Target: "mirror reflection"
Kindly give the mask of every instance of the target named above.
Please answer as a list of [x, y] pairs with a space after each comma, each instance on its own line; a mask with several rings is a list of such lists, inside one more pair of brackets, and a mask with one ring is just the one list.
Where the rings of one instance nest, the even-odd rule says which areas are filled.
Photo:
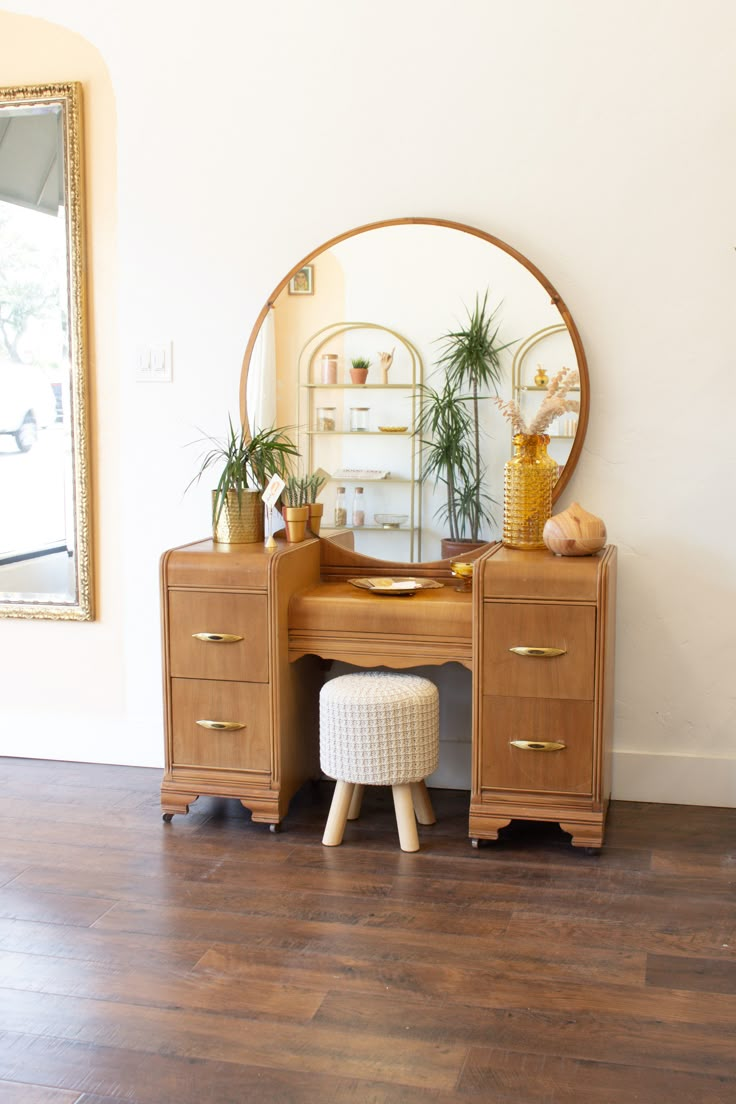
[[71, 84], [29, 88], [0, 89], [0, 497], [0, 616], [88, 619], [92, 616], [89, 562], [89, 537], [85, 418], [86, 405], [81, 190], [80, 86]]
[[[563, 368], [580, 370], [581, 412], [551, 425], [549, 451], [561, 468], [556, 493], [566, 484], [580, 451], [587, 413], [587, 372], [581, 343], [569, 313], [550, 283], [525, 258], [490, 236], [463, 226], [434, 220], [404, 220], [361, 228], [313, 253], [277, 290], [250, 340], [245, 363], [245, 408], [251, 429], [267, 425], [296, 426], [304, 471], [324, 470], [331, 477], [320, 497], [325, 504], [321, 535], [346, 527], [351, 530], [356, 552], [397, 561], [436, 560], [448, 554], [441, 542], [451, 535], [485, 541], [501, 538], [503, 466], [511, 453], [511, 430], [492, 398], [515, 399], [526, 416], [533, 414], [555, 374]], [[494, 371], [481, 377], [477, 405], [472, 402], [471, 376], [464, 376], [458, 390], [471, 417], [477, 415], [480, 455], [477, 474], [483, 506], [479, 530], [472, 531], [472, 517], [453, 527], [448, 504], [447, 471], [432, 466], [441, 429], [420, 414], [432, 395], [445, 397], [449, 372], [447, 352], [461, 335], [475, 341], [473, 322], [482, 307], [485, 336], [493, 341]], [[467, 456], [455, 468], [467, 475], [466, 490], [476, 472]]]

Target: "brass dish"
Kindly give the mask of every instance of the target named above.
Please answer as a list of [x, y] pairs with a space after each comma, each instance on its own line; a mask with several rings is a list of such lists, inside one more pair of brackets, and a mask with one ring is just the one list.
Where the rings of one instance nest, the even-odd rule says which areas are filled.
[[436, 580], [420, 578], [392, 577], [363, 577], [348, 580], [352, 585], [376, 595], [403, 596], [414, 594], [420, 590], [442, 588], [444, 584]]
[[394, 425], [390, 426], [379, 426], [378, 428], [380, 432], [385, 433], [405, 433], [408, 429], [407, 425]]

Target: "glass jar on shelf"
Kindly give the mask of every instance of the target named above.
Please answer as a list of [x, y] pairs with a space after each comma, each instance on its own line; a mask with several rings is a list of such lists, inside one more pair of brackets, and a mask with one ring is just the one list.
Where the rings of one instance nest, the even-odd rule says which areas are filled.
[[337, 383], [338, 362], [338, 358], [337, 354], [331, 353], [326, 353], [321, 355], [321, 383], [325, 385], [333, 385]]
[[351, 407], [350, 412], [350, 428], [351, 432], [367, 432], [369, 423], [369, 407], [363, 406], [358, 407]]
[[353, 495], [351, 517], [351, 525], [355, 528], [363, 527], [365, 523], [365, 511], [364, 504], [363, 487], [356, 486]]
[[321, 406], [316, 409], [315, 428], [317, 432], [331, 432], [335, 430], [336, 426], [336, 407], [332, 406]]
[[347, 524], [346, 490], [344, 486], [337, 486], [334, 513], [334, 528], [344, 528]]

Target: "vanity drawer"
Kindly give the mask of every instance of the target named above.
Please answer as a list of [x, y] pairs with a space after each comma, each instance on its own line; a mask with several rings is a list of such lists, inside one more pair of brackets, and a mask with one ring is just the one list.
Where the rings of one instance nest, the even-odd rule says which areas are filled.
[[[169, 590], [168, 595], [170, 635], [171, 677], [267, 682], [269, 676], [268, 663], [267, 608], [265, 594], [240, 594], [206, 591], [185, 591]], [[213, 639], [197, 638], [196, 634], [210, 635]]]
[[[264, 683], [241, 684], [211, 680], [172, 679], [171, 686], [173, 746], [172, 767], [207, 767], [222, 770], [245, 770], [269, 772], [271, 768], [269, 710], [269, 685]], [[231, 726], [219, 729], [216, 725]]]
[[[588, 701], [532, 698], [484, 697], [482, 728], [482, 769], [481, 784], [483, 788], [590, 795], [592, 791], [593, 771], [593, 703]], [[539, 748], [514, 746], [512, 740], [527, 744], [542, 744]], [[556, 750], [549, 745], [564, 745]]]
[[[562, 605], [485, 602], [484, 607], [483, 686], [485, 693], [550, 698], [580, 699], [589, 700], [594, 697], [594, 674], [596, 613], [594, 607]], [[529, 649], [531, 654], [515, 653], [514, 649]]]

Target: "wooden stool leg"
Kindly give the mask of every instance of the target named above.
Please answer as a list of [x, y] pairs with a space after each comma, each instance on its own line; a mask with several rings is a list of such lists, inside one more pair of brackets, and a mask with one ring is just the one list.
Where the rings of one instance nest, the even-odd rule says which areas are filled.
[[343, 837], [349, 808], [353, 794], [354, 784], [340, 780], [337, 780], [322, 841], [324, 846], [336, 846], [341, 844]]
[[347, 820], [352, 821], [358, 819], [360, 815], [362, 801], [365, 787], [361, 784], [355, 784], [349, 810], [347, 816]]
[[412, 800], [411, 783], [393, 785], [392, 789], [400, 844], [402, 851], [414, 852], [419, 850], [419, 842], [415, 815]]
[[436, 819], [430, 797], [424, 780], [411, 783], [412, 799], [417, 821], [423, 825], [430, 825], [436, 823]]

